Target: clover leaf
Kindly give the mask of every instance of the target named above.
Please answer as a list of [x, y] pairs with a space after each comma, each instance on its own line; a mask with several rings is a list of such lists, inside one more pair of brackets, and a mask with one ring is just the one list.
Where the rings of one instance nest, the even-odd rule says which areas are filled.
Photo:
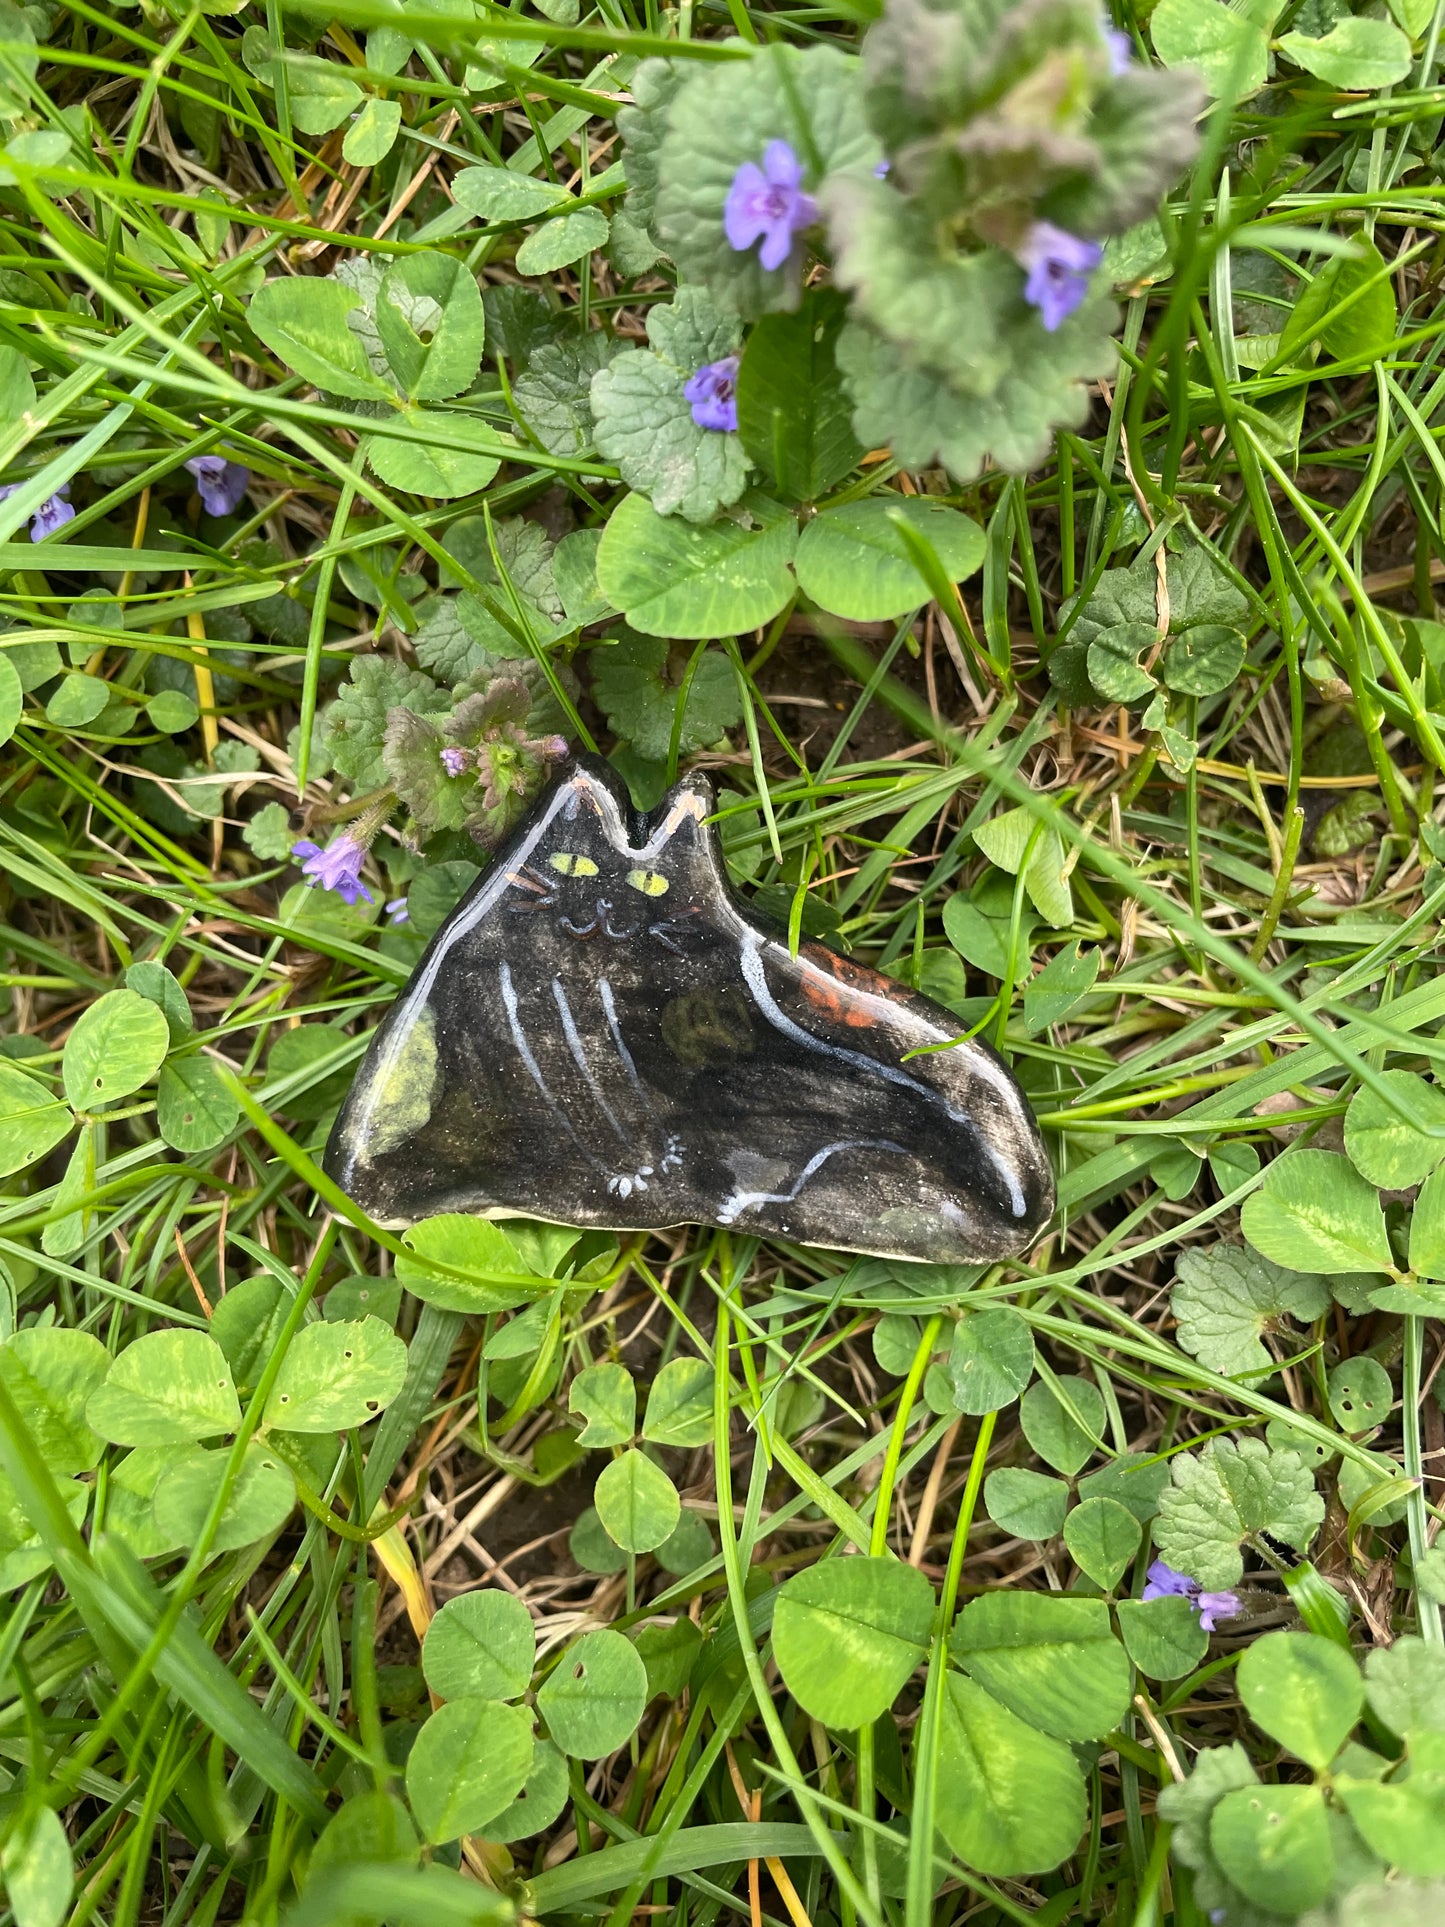
[[1255, 1252], [1235, 1245], [1220, 1244], [1190, 1248], [1179, 1256], [1171, 1299], [1180, 1345], [1210, 1369], [1230, 1377], [1273, 1371], [1274, 1361], [1260, 1340], [1263, 1332], [1274, 1328], [1286, 1314], [1306, 1324], [1321, 1316], [1332, 1300], [1325, 1280], [1312, 1274], [1288, 1271]]
[[1394, 1070], [1382, 1072], [1382, 1080], [1397, 1095], [1408, 1116], [1401, 1116], [1371, 1089], [1363, 1088], [1352, 1098], [1344, 1120], [1344, 1147], [1353, 1166], [1371, 1183], [1388, 1189], [1405, 1189], [1422, 1183], [1445, 1158], [1445, 1140], [1433, 1138], [1408, 1120], [1413, 1117], [1436, 1127], [1445, 1121], [1445, 1092], [1413, 1072]]
[[1263, 1440], [1215, 1438], [1202, 1452], [1181, 1454], [1171, 1462], [1171, 1483], [1162, 1494], [1153, 1533], [1161, 1557], [1176, 1570], [1185, 1572], [1207, 1590], [1227, 1588], [1238, 1582], [1244, 1569], [1240, 1549], [1244, 1541], [1262, 1533], [1304, 1551], [1324, 1517], [1324, 1503], [1315, 1490], [1313, 1475], [1294, 1451], [1270, 1448]]
[[1341, 1154], [1308, 1148], [1292, 1150], [1269, 1166], [1261, 1187], [1246, 1200], [1241, 1213], [1241, 1228], [1248, 1242], [1264, 1255], [1288, 1269], [1310, 1269], [1327, 1275], [1391, 1268], [1392, 1258], [1378, 1194]]
[[1227, 1746], [1201, 1749], [1188, 1780], [1160, 1789], [1157, 1811], [1174, 1826], [1170, 1845], [1180, 1861], [1194, 1872], [1194, 1897], [1198, 1905], [1231, 1920], [1244, 1903], [1218, 1861], [1211, 1839], [1211, 1821], [1216, 1810], [1227, 1794], [1259, 1786], [1258, 1776], [1243, 1747], [1236, 1741]]
[[698, 371], [736, 354], [742, 331], [736, 318], [721, 311], [702, 288], [682, 287], [672, 302], [652, 307], [647, 322], [649, 349], [624, 352], [592, 378], [591, 399], [597, 447], [606, 459], [616, 462], [627, 485], [648, 495], [658, 514], [680, 513], [688, 521], [703, 522], [738, 499], [746, 485], [748, 462], [738, 433], [700, 425], [684, 390]]

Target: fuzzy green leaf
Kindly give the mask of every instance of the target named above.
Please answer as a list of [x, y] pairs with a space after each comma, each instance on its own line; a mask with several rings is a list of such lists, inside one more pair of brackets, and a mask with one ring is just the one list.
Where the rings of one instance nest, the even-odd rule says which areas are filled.
[[[662, 762], [668, 755], [678, 698], [688, 662], [659, 639], [625, 635], [612, 645], [593, 652], [593, 693], [614, 731], [645, 757]], [[693, 672], [678, 745], [684, 754], [714, 743], [741, 718], [741, 708], [731, 664], [720, 653], [707, 649]]]
[[1259, 1338], [1287, 1314], [1305, 1324], [1322, 1316], [1331, 1302], [1329, 1287], [1321, 1277], [1284, 1269], [1252, 1251], [1228, 1243], [1188, 1248], [1179, 1255], [1171, 1301], [1180, 1345], [1212, 1370], [1231, 1377], [1271, 1371], [1275, 1363]]
[[450, 697], [429, 677], [380, 655], [358, 657], [352, 663], [350, 676], [326, 712], [326, 739], [337, 769], [363, 791], [381, 787], [386, 781], [382, 752], [389, 710], [399, 706], [424, 715], [436, 715], [450, 707]]
[[823, 178], [849, 169], [869, 173], [880, 153], [863, 121], [858, 61], [828, 46], [798, 49], [776, 43], [753, 51], [749, 59], [712, 64], [689, 72], [671, 103], [657, 161], [656, 234], [676, 262], [682, 279], [704, 283], [719, 303], [747, 317], [797, 306], [804, 249], [797, 239], [789, 260], [775, 270], [762, 269], [756, 246], [740, 252], [730, 246], [724, 228], [724, 204], [738, 171], [745, 163], [760, 164], [769, 141], [784, 139], [804, 164], [803, 188], [813, 194]]
[[605, 458], [617, 463], [625, 483], [647, 495], [659, 515], [679, 513], [692, 522], [707, 522], [719, 508], [737, 501], [746, 484], [747, 460], [739, 435], [698, 426], [684, 394], [685, 384], [700, 368], [735, 355], [742, 331], [736, 317], [720, 311], [702, 288], [683, 287], [671, 302], [650, 308], [647, 325], [649, 349], [621, 353], [592, 379], [591, 400], [597, 447]]
[[[989, 458], [1008, 472], [1024, 473], [1044, 461], [1056, 428], [1080, 426], [1089, 408], [1088, 381], [1112, 374], [1117, 354], [1103, 317], [1092, 303], [1065, 322], [1051, 339], [1058, 347], [1036, 357], [1024, 353], [1024, 342], [1017, 342], [1014, 363], [1001, 372], [992, 394], [978, 395], [951, 388], [943, 378], [907, 363], [888, 338], [852, 319], [840, 333], [836, 356], [853, 404], [853, 430], [865, 448], [890, 447], [899, 464], [914, 470], [942, 463], [959, 482], [973, 481]], [[922, 305], [929, 293], [915, 289], [914, 298]]]
[[635, 71], [631, 84], [632, 104], [617, 111], [616, 122], [626, 150], [625, 168], [628, 184], [625, 216], [659, 246], [655, 221], [661, 147], [666, 134], [669, 108], [689, 72], [686, 62], [659, 58], [645, 59]]
[[579, 336], [570, 335], [538, 345], [513, 385], [513, 401], [523, 422], [544, 448], [554, 454], [575, 459], [591, 453], [595, 445], [595, 428], [591, 390], [594, 378], [623, 352], [616, 339], [600, 330]]
[[1293, 1451], [1272, 1449], [1261, 1439], [1215, 1439], [1199, 1452], [1179, 1455], [1171, 1463], [1171, 1484], [1163, 1491], [1153, 1535], [1161, 1557], [1176, 1570], [1186, 1572], [1208, 1591], [1232, 1587], [1242, 1576], [1241, 1543], [1261, 1531], [1303, 1552], [1324, 1517], [1324, 1503], [1315, 1490], [1313, 1475]]

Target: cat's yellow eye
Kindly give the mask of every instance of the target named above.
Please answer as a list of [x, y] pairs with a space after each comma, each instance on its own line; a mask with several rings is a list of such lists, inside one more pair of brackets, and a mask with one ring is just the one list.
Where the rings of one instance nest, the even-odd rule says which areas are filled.
[[592, 859], [580, 854], [569, 852], [558, 852], [551, 855], [549, 859], [550, 866], [559, 873], [565, 876], [589, 877], [598, 875], [598, 866]]
[[630, 887], [649, 897], [658, 897], [666, 893], [669, 887], [668, 878], [655, 871], [638, 868], [628, 872], [625, 880]]

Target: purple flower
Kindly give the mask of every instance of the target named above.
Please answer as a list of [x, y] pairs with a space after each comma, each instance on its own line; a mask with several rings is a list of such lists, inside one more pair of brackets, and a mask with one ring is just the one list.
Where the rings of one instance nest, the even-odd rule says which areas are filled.
[[195, 477], [197, 490], [206, 513], [214, 517], [222, 517], [234, 513], [249, 487], [251, 478], [249, 469], [218, 454], [206, 454], [188, 460], [184, 466]]
[[684, 398], [691, 404], [692, 419], [699, 428], [734, 433], [738, 427], [736, 388], [740, 357], [735, 354], [699, 368], [689, 379], [683, 389]]
[[1075, 236], [1047, 222], [1034, 222], [1017, 257], [1027, 272], [1024, 299], [1039, 310], [1045, 330], [1052, 332], [1084, 301], [1088, 288], [1088, 277], [1102, 259], [1102, 246]]
[[[75, 517], [76, 512], [69, 500], [70, 483], [65, 484], [35, 511], [30, 524], [31, 541], [37, 543], [53, 535]], [[20, 488], [21, 484], [0, 485], [0, 500], [6, 499]]]
[[409, 910], [406, 896], [402, 896], [385, 902], [384, 909], [392, 926], [406, 925], [409, 921]]
[[1196, 1580], [1157, 1559], [1148, 1568], [1142, 1599], [1146, 1601], [1168, 1596], [1184, 1596], [1199, 1615], [1201, 1624], [1206, 1633], [1215, 1630], [1217, 1620], [1238, 1616], [1241, 1610], [1239, 1599], [1233, 1592], [1205, 1592]]
[[891, 171], [891, 160], [885, 157], [877, 163], [872, 171], [875, 178], [886, 179]]
[[453, 777], [462, 776], [474, 763], [474, 753], [466, 748], [455, 746], [444, 746], [440, 752], [440, 760], [447, 775]]
[[1133, 44], [1128, 32], [1112, 27], [1106, 15], [1101, 24], [1110, 59], [1111, 72], [1116, 78], [1131, 68], [1133, 54]]
[[816, 201], [801, 189], [802, 164], [787, 141], [776, 139], [767, 143], [762, 166], [745, 161], [736, 172], [724, 206], [724, 230], [731, 248], [743, 253], [761, 239], [760, 264], [767, 271], [783, 266], [792, 249], [794, 234], [814, 224], [819, 214]]
[[349, 907], [362, 897], [369, 905], [375, 901], [360, 880], [360, 869], [367, 853], [366, 846], [347, 833], [343, 833], [324, 849], [312, 841], [304, 839], [292, 844], [291, 857], [302, 861], [302, 872], [310, 886], [335, 891]]

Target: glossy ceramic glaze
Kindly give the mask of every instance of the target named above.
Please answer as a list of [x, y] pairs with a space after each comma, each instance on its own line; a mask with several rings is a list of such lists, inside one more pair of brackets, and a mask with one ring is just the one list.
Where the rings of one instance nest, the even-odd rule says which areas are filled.
[[380, 1025], [327, 1146], [326, 1169], [375, 1220], [397, 1226], [446, 1210], [535, 1217], [616, 1231], [697, 1223], [884, 1256], [944, 1262], [1017, 1255], [1034, 1240], [1053, 1210], [1054, 1181], [1037, 1128], [1016, 1082], [995, 1054], [976, 1039], [910, 1058], [908, 1053], [959, 1038], [957, 1020], [940, 1006], [812, 941], [791, 956], [784, 936], [731, 893], [708, 816], [714, 801], [705, 777], [680, 782], [651, 816], [637, 819], [614, 772], [592, 759], [570, 764], [431, 942], [409, 985]]

